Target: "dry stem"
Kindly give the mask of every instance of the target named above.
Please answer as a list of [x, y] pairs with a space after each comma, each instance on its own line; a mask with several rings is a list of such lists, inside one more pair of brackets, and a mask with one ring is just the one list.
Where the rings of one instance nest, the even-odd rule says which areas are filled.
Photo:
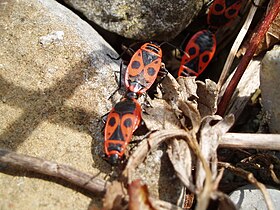
[[260, 190], [263, 194], [265, 201], [269, 210], [273, 210], [275, 209], [273, 203], [267, 190], [264, 184], [261, 183], [257, 181], [257, 180], [252, 173], [240, 168], [238, 168], [234, 166], [229, 163], [220, 162], [217, 164], [221, 167], [223, 167], [229, 170], [235, 174], [245, 179], [255, 186], [260, 189]]
[[[69, 166], [56, 163], [57, 162], [47, 161], [43, 159], [20, 154], [3, 149], [0, 148], [0, 162], [5, 163], [11, 166], [16, 167], [21, 167], [26, 170], [51, 176], [60, 178], [68, 182], [83, 188], [97, 194], [102, 195], [104, 194], [106, 190], [105, 186], [105, 180], [97, 178], [90, 175], [77, 170]], [[106, 184], [110, 184], [108, 181]]]
[[[254, 5], [252, 5], [245, 22], [244, 23], [233, 45], [228, 56], [225, 64], [217, 85], [218, 87], [219, 92], [221, 88], [224, 83], [224, 82], [229, 71], [236, 54], [247, 32], [251, 23], [255, 13], [257, 9]], [[255, 4], [259, 4], [259, 0], [255, 0]]]
[[225, 92], [218, 106], [218, 110], [217, 114], [222, 116], [224, 115], [230, 100], [237, 86], [237, 85], [246, 69], [254, 54], [260, 42], [264, 37], [264, 36], [269, 28], [269, 27], [272, 22], [276, 17], [278, 14], [280, 10], [280, 0], [274, 0], [270, 11], [266, 16], [263, 21], [260, 21], [260, 23], [255, 30], [249, 44], [249, 46], [245, 54], [241, 60], [237, 69], [228, 86], [227, 87]]

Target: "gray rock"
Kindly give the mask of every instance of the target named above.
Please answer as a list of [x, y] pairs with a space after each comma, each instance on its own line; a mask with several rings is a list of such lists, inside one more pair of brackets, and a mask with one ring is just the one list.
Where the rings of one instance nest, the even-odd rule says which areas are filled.
[[161, 1], [157, 0], [147, 1], [119, 0], [104, 1], [102, 0], [63, 0], [68, 4], [85, 15], [89, 19], [108, 31], [114, 32], [125, 37], [140, 40], [166, 40], [174, 38], [177, 35], [191, 22], [194, 16], [196, 16], [202, 7], [204, 1], [200, 0], [169, 0]]
[[[263, 210], [267, 209], [267, 208], [262, 192], [253, 185], [247, 185], [237, 189], [233, 192], [229, 196], [231, 200], [235, 203], [238, 209], [243, 210], [250, 210], [254, 209], [257, 210]], [[267, 187], [267, 190], [270, 195], [270, 196], [276, 210], [280, 205], [280, 192], [279, 190], [272, 187]]]
[[280, 101], [279, 83], [280, 75], [280, 45], [275, 45], [273, 49], [267, 52], [262, 61], [262, 66], [260, 73], [260, 85], [262, 96], [262, 101], [264, 109], [267, 113], [267, 120], [269, 127], [270, 133], [280, 133], [280, 105], [279, 107]]

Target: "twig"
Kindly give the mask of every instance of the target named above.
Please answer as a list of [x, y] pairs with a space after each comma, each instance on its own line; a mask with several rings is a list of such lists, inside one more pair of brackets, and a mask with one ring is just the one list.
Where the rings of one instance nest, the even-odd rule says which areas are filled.
[[276, 17], [278, 14], [280, 10], [280, 0], [274, 0], [273, 4], [270, 11], [266, 16], [263, 21], [260, 21], [260, 23], [255, 30], [249, 44], [249, 46], [245, 54], [241, 60], [238, 67], [225, 92], [218, 106], [218, 109], [217, 114], [222, 116], [224, 115], [230, 100], [237, 86], [237, 85], [241, 78], [248, 65], [254, 54], [260, 42], [264, 37], [264, 36], [269, 28], [269, 27], [272, 22]]
[[257, 180], [252, 173], [240, 168], [238, 168], [228, 163], [220, 162], [218, 162], [218, 165], [221, 167], [223, 167], [229, 170], [235, 174], [245, 179], [258, 188], [259, 188], [263, 195], [265, 199], [265, 201], [269, 210], [273, 210], [275, 209], [273, 203], [267, 190], [264, 184], [261, 183], [257, 181]]
[[221, 141], [219, 145], [220, 147], [233, 148], [245, 148], [249, 149], [250, 148], [254, 149], [273, 150], [280, 150], [280, 134], [265, 134], [245, 133], [225, 133], [227, 134], [223, 135]]
[[[218, 89], [219, 92], [221, 88], [224, 83], [226, 76], [227, 76], [230, 69], [230, 67], [235, 57], [236, 53], [240, 46], [248, 30], [253, 18], [255, 13], [257, 9], [258, 8], [253, 5], [252, 5], [245, 22], [244, 23], [233, 45], [227, 58], [226, 62], [224, 66], [220, 77], [217, 85]], [[256, 0], [255, 4], [259, 4], [259, 0]]]
[[[21, 167], [26, 170], [31, 171], [38, 173], [60, 178], [68, 182], [83, 188], [97, 194], [102, 195], [104, 194], [106, 189], [105, 186], [105, 181], [102, 179], [97, 178], [90, 175], [77, 170], [69, 166], [56, 163], [57, 162], [48, 161], [43, 159], [20, 154], [3, 149], [0, 148], [0, 162], [5, 163], [11, 166], [16, 167]], [[106, 184], [110, 184], [108, 181]]]

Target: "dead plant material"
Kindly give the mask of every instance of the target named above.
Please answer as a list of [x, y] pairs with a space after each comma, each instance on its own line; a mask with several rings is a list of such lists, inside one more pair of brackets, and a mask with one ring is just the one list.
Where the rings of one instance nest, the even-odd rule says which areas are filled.
[[[280, 33], [279, 29], [280, 25], [280, 15], [279, 12], [277, 16], [271, 24], [267, 32], [266, 31], [264, 39], [260, 42], [260, 43], [256, 51], [254, 56], [256, 56], [260, 54], [262, 52], [268, 50], [274, 45], [278, 43], [280, 39]], [[238, 52], [237, 55], [238, 57], [245, 54], [246, 50], [248, 47], [249, 43], [247, 42], [245, 42]], [[271, 7], [273, 2], [271, 1], [268, 6], [266, 10], [266, 14], [270, 13], [271, 11]]]
[[170, 161], [171, 161], [174, 168], [176, 174], [182, 182], [191, 192], [195, 192], [195, 186], [193, 180], [192, 174], [193, 162], [193, 156], [189, 147], [188, 146], [187, 141], [174, 139], [169, 142], [168, 146], [168, 150], [167, 150]]
[[[257, 8], [252, 3], [250, 10], [244, 23], [235, 41], [232, 46], [229, 54], [226, 61], [224, 66], [220, 77], [217, 85], [218, 87], [219, 92], [221, 88], [225, 81], [227, 76], [228, 76], [230, 68], [232, 64], [238, 50], [244, 38], [248, 31], [249, 27], [250, 26]], [[260, 1], [259, 0], [255, 0], [255, 4], [259, 4]]]
[[154, 208], [149, 200], [149, 194], [147, 185], [145, 185], [141, 184], [141, 180], [140, 179], [136, 179], [138, 180], [135, 180], [131, 183], [130, 183], [128, 187], [129, 201], [129, 210], [155, 210], [155, 208]]
[[240, 80], [249, 63], [253, 56], [260, 42], [264, 37], [264, 36], [273, 20], [275, 19], [278, 14], [280, 10], [280, 0], [275, 0], [277, 1], [272, 1], [273, 3], [270, 11], [266, 16], [259, 24], [255, 30], [251, 39], [250, 42], [249, 46], [245, 54], [241, 60], [237, 69], [226, 90], [218, 106], [218, 110], [217, 114], [221, 116], [223, 116], [224, 115], [227, 108], [230, 100], [238, 83]]
[[[207, 163], [207, 165], [211, 166], [212, 177], [216, 177], [217, 175], [217, 154], [216, 152], [222, 137], [230, 128], [233, 124], [234, 123], [234, 119], [233, 115], [227, 116], [223, 119], [219, 116], [215, 115], [211, 116], [209, 116], [204, 118], [200, 129], [200, 142], [199, 140], [200, 148], [201, 152]], [[198, 188], [202, 188], [205, 178], [205, 172], [199, 161], [198, 163], [196, 173], [196, 187]]]
[[197, 85], [197, 94], [199, 97], [197, 100], [198, 104], [198, 108], [201, 118], [205, 117], [206, 116], [213, 115], [215, 114], [217, 110], [218, 90], [217, 84], [211, 80], [207, 79], [206, 78], [205, 83], [200, 81], [196, 81]]
[[127, 208], [127, 204], [125, 200], [125, 196], [127, 196], [127, 190], [121, 182], [117, 181], [113, 181], [111, 185], [108, 187], [107, 188], [106, 193], [103, 199], [103, 209], [108, 210], [112, 209], [112, 210], [116, 209], [121, 210], [126, 210]]
[[102, 179], [97, 178], [93, 176], [82, 172], [69, 166], [56, 163], [57, 162], [49, 161], [39, 158], [20, 154], [3, 149], [0, 149], [0, 162], [7, 164], [12, 167], [21, 168], [25, 170], [47, 175], [50, 176], [60, 178], [66, 181], [75, 185], [83, 188], [89, 191], [98, 195], [103, 195], [106, 190], [106, 186], [111, 184]]
[[233, 173], [245, 179], [249, 182], [254, 185], [258, 188], [259, 188], [261, 192], [262, 192], [266, 203], [269, 210], [273, 210], [275, 209], [273, 203], [269, 194], [264, 184], [261, 183], [257, 181], [253, 174], [243, 169], [239, 168], [238, 168], [234, 166], [229, 163], [220, 162], [218, 163], [219, 167], [223, 167], [229, 170]]
[[227, 133], [222, 136], [222, 138], [219, 147], [228, 148], [236, 148], [234, 149], [240, 148], [238, 149], [245, 148], [250, 149], [271, 150], [280, 150], [280, 134], [274, 134], [244, 133]]

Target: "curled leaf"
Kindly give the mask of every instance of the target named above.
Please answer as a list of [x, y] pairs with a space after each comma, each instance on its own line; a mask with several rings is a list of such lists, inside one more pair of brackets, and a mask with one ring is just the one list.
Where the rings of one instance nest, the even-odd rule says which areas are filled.
[[[217, 150], [221, 136], [227, 132], [233, 124], [234, 122], [234, 115], [230, 115], [226, 116], [223, 120], [220, 116], [216, 115], [212, 115], [214, 116], [209, 116], [204, 118], [202, 122], [200, 133], [200, 149], [203, 156], [209, 165], [211, 165], [212, 173], [213, 178], [215, 178], [217, 174]], [[203, 185], [205, 178], [205, 172], [201, 162], [199, 160], [197, 164], [196, 179], [196, 186], [199, 190], [200, 189], [204, 186]]]
[[218, 88], [216, 83], [211, 80], [207, 79], [206, 79], [205, 83], [200, 81], [197, 81], [197, 93], [199, 97], [198, 100], [198, 109], [202, 118], [208, 115], [212, 115], [216, 113], [217, 109], [218, 92]]
[[142, 117], [148, 129], [152, 131], [154, 130], [171, 129], [180, 128], [180, 123], [173, 110], [171, 107], [165, 100], [161, 99], [155, 99], [151, 101], [151, 107], [146, 107], [145, 109], [145, 113], [143, 113]]
[[192, 155], [189, 147], [186, 141], [174, 139], [169, 142], [167, 152], [170, 160], [178, 177], [182, 182], [189, 190], [193, 192], [195, 191], [195, 187], [193, 183], [193, 180], [191, 172], [192, 170]]

